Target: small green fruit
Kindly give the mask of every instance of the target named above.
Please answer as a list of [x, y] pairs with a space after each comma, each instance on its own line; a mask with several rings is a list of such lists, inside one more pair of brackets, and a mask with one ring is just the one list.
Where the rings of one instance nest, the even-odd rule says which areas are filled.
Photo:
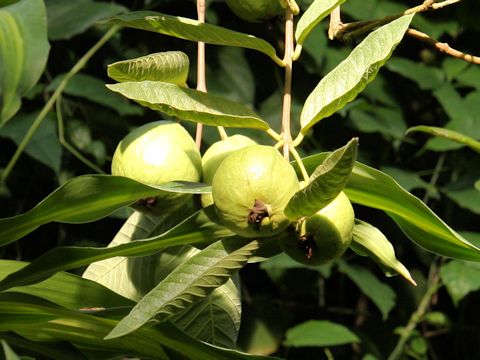
[[352, 238], [355, 217], [353, 208], [348, 198], [343, 191], [325, 207], [315, 214], [304, 221], [300, 226], [300, 233], [298, 239], [286, 238], [283, 239], [281, 245], [286, 253], [295, 260], [301, 263], [314, 266], [319, 265], [340, 257], [350, 245]]
[[[222, 161], [229, 155], [235, 151], [247, 146], [257, 144], [253, 140], [245, 136], [236, 134], [213, 144], [207, 149], [202, 158], [203, 174], [203, 183], [211, 184], [215, 173]], [[213, 204], [213, 198], [211, 194], [203, 194], [201, 197], [202, 206], [206, 207]]]
[[230, 9], [239, 17], [244, 20], [254, 22], [267, 19], [283, 14], [285, 11], [282, 7], [279, 0], [225, 0]]
[[251, 145], [234, 152], [224, 159], [218, 168], [213, 178], [212, 185], [212, 193], [215, 207], [220, 217], [228, 228], [239, 235], [247, 238], [268, 237], [278, 234], [290, 224], [289, 219], [284, 215], [283, 210], [293, 194], [299, 189], [299, 183], [293, 168], [273, 147], [260, 145]]

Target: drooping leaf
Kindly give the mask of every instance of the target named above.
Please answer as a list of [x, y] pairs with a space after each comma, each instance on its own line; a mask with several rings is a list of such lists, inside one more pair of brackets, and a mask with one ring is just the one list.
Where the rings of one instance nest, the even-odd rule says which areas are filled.
[[315, 0], [303, 14], [298, 21], [295, 32], [295, 37], [297, 44], [302, 45], [309, 34], [318, 23], [323, 19], [330, 14], [333, 9], [338, 6], [345, 2], [345, 0]]
[[225, 99], [219, 96], [191, 89], [168, 83], [155, 81], [143, 81], [139, 82], [125, 82], [106, 86], [111, 90], [119, 93], [126, 97], [154, 110], [161, 111], [168, 115], [177, 117], [181, 119], [216, 126], [247, 128], [251, 128], [263, 130], [269, 129], [269, 125], [265, 122], [254, 112], [249, 108], [240, 103]]
[[22, 0], [13, 4], [0, 8], [0, 126], [4, 124], [20, 109], [21, 99], [38, 81], [45, 67], [50, 47], [47, 38], [47, 26], [45, 5], [42, 0]]
[[5, 359], [6, 360], [21, 360], [21, 359], [13, 350], [8, 344], [5, 340], [1, 339], [0, 342], [2, 346]]
[[259, 248], [258, 240], [251, 241], [246, 244], [242, 243], [236, 245], [231, 243], [227, 240], [214, 243], [191, 258], [172, 272], [157, 286], [137, 303], [128, 316], [122, 319], [118, 325], [104, 338], [111, 339], [126, 335], [139, 328], [154, 317], [164, 320], [185, 308], [195, 300], [206, 296], [212, 291], [227, 281], [232, 274], [243, 266], [251, 255]]
[[471, 262], [452, 260], [440, 269], [440, 274], [442, 281], [446, 286], [448, 292], [454, 304], [457, 306], [462, 299], [471, 292], [478, 291], [480, 288], [480, 264]]
[[327, 205], [338, 196], [345, 186], [355, 163], [357, 152], [358, 138], [353, 138], [344, 146], [331, 153], [322, 164], [317, 167], [310, 178], [310, 183], [303, 189], [292, 196], [284, 211], [287, 216], [293, 219], [313, 215]]
[[341, 260], [339, 263], [339, 270], [348, 276], [377, 307], [381, 312], [383, 320], [386, 320], [390, 311], [395, 305], [396, 294], [388, 285], [380, 281], [367, 269], [365, 267], [349, 264]]
[[380, 230], [364, 221], [356, 220], [355, 226], [353, 232], [353, 237], [350, 248], [360, 255], [369, 257], [379, 265], [387, 276], [393, 276], [397, 274], [401, 275], [407, 280], [413, 284], [416, 285], [407, 268], [396, 258], [394, 249], [392, 245]]
[[182, 86], [186, 84], [189, 68], [189, 59], [187, 55], [180, 51], [168, 51], [151, 54], [133, 59], [119, 61], [108, 65], [107, 72], [109, 77], [119, 82], [138, 81], [146, 80], [167, 82]]
[[267, 55], [278, 64], [282, 66], [284, 65], [283, 61], [277, 56], [274, 47], [264, 40], [253, 36], [231, 30], [218, 26], [183, 17], [167, 15], [156, 12], [142, 11], [138, 11], [114, 17], [110, 21], [116, 24], [127, 27], [154, 32], [196, 42], [204, 42], [208, 44], [231, 46], [247, 48], [259, 51]]
[[422, 132], [430, 134], [437, 137], [440, 137], [454, 141], [458, 143], [466, 145], [476, 152], [480, 153], [480, 142], [474, 139], [459, 132], [440, 127], [419, 125], [412, 127], [407, 130], [406, 134], [409, 134], [413, 132]]
[[306, 133], [312, 126], [322, 119], [331, 115], [355, 98], [376, 76], [379, 70], [390, 57], [394, 49], [403, 37], [414, 15], [406, 15], [381, 27], [367, 36], [350, 54], [347, 58], [321, 80], [305, 102], [300, 121], [302, 128], [302, 133]]
[[168, 192], [191, 193], [200, 193], [209, 192], [209, 186], [200, 183], [172, 182], [159, 186], [149, 186], [128, 178], [108, 175], [85, 175], [71, 179], [53, 192], [33, 208], [25, 213], [12, 217], [0, 219], [0, 245], [5, 245], [26, 235], [42, 225], [52, 221], [70, 223], [82, 223], [95, 221], [110, 214], [115, 210], [128, 205], [139, 199], [158, 196]]
[[328, 321], [310, 320], [309, 321], [302, 323], [291, 328], [286, 332], [286, 339], [284, 342], [284, 346], [299, 347], [311, 347], [309, 346], [325, 347], [342, 345], [352, 343], [357, 343], [361, 341], [354, 333], [344, 326], [339, 324]]

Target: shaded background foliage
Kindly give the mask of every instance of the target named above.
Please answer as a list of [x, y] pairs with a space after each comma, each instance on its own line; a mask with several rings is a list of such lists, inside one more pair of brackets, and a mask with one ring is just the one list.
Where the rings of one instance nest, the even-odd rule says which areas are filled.
[[[470, 359], [472, 354], [480, 354], [478, 306], [480, 282], [480, 266], [471, 263], [441, 259], [411, 244], [383, 212], [355, 206], [358, 217], [378, 225], [394, 244], [398, 257], [412, 272], [418, 285], [415, 289], [400, 278], [385, 278], [373, 263], [349, 252], [345, 260], [332, 267], [308, 269], [283, 263], [246, 266], [241, 272], [244, 309], [239, 345], [244, 350], [284, 356], [289, 359], [326, 358], [331, 353], [336, 358], [349, 359], [356, 350], [355, 344], [329, 348], [296, 348], [282, 345], [287, 329], [309, 319], [329, 320], [347, 325], [362, 341], [363, 350], [381, 359], [395, 346], [398, 332], [419, 304], [432, 262], [442, 267], [440, 274], [445, 285], [435, 296], [428, 319], [424, 320], [407, 346], [412, 358]], [[406, 128], [417, 125], [433, 125], [456, 130], [480, 140], [480, 67], [447, 57], [417, 40], [406, 37], [377, 77], [356, 100], [314, 128], [300, 148], [304, 155], [341, 146], [354, 136], [360, 137], [359, 160], [387, 172], [405, 188], [424, 200], [442, 219], [472, 242], [480, 245], [480, 193], [473, 184], [480, 179], [480, 156], [472, 150], [455, 143], [418, 133], [405, 135]], [[108, 174], [111, 157], [118, 142], [133, 127], [158, 119], [158, 114], [127, 101], [105, 89], [104, 84], [111, 82], [106, 75], [106, 66], [112, 62], [160, 51], [181, 50], [189, 55], [191, 64], [188, 85], [195, 88], [196, 44], [152, 33], [123, 29], [104, 45], [65, 89], [61, 105], [65, 128], [65, 140], [100, 169]], [[147, 8], [164, 13], [196, 18], [195, 1], [119, 1], [104, 3], [50, 1], [46, 0], [51, 48], [47, 67], [41, 79], [24, 101], [20, 112], [0, 130], [0, 167], [4, 167], [37, 112], [58, 84], [60, 79], [105, 31], [106, 26], [95, 22], [124, 9], [135, 10]], [[5, 187], [0, 189], [0, 218], [27, 211], [70, 177], [95, 172], [64, 147], [58, 137], [57, 113], [51, 112], [15, 168]], [[279, 130], [283, 72], [261, 53], [233, 48], [207, 46], [207, 85], [209, 92], [249, 104]], [[98, 222], [86, 225], [48, 224], [23, 239], [0, 250], [2, 258], [30, 261], [57, 245], [107, 245], [125, 220], [126, 213], [122, 211]], [[300, 61], [294, 64], [293, 105], [293, 123], [298, 123], [302, 103], [321, 77], [346, 57], [355, 44], [327, 40], [325, 20], [307, 40]], [[480, 26], [478, 19], [480, 5], [473, 1], [463, 1], [444, 10], [417, 15], [413, 24], [419, 29], [468, 53], [479, 53]], [[264, 38], [282, 52], [283, 42], [282, 23], [276, 19], [265, 23], [245, 23], [232, 14], [224, 2], [211, 0], [206, 21]], [[350, 0], [342, 8], [343, 21], [375, 19], [419, 4], [413, 1]], [[204, 148], [218, 139], [216, 129], [205, 129]], [[242, 130], [260, 142], [271, 142], [259, 132]], [[305, 8], [311, 1], [298, 2]], [[194, 126], [184, 123], [193, 133]]]

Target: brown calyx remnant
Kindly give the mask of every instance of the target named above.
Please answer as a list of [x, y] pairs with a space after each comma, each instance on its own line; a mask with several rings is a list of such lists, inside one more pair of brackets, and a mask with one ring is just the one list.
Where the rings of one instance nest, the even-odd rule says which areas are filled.
[[138, 204], [145, 207], [147, 210], [151, 210], [157, 202], [157, 198], [153, 197], [148, 197], [150, 198], [144, 198], [137, 201]]
[[298, 241], [298, 245], [299, 247], [305, 254], [306, 259], [309, 260], [312, 258], [317, 247], [313, 236], [311, 235], [303, 235], [299, 237]]
[[260, 224], [264, 218], [269, 217], [270, 215], [268, 208], [261, 200], [255, 199], [254, 205], [250, 210], [250, 212], [247, 217], [247, 222], [250, 224]]

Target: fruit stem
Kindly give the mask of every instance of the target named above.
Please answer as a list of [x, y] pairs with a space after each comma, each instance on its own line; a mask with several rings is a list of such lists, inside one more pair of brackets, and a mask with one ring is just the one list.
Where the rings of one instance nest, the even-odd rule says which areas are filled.
[[284, 140], [283, 151], [283, 155], [288, 162], [290, 153], [289, 149], [292, 141], [290, 124], [291, 122], [291, 99], [292, 77], [292, 71], [294, 47], [293, 15], [291, 8], [287, 6], [286, 10], [285, 29], [285, 53], [283, 61], [285, 62], [285, 78], [283, 99], [282, 120], [282, 135]]
[[267, 134], [271, 136], [273, 139], [277, 141], [277, 142], [282, 140], [282, 136], [273, 130], [273, 129], [269, 128], [267, 131]]
[[294, 144], [290, 144], [290, 151], [295, 159], [299, 167], [301, 172], [304, 179], [308, 184], [309, 181], [309, 176], [307, 171], [300, 156], [298, 152], [293, 145]]

